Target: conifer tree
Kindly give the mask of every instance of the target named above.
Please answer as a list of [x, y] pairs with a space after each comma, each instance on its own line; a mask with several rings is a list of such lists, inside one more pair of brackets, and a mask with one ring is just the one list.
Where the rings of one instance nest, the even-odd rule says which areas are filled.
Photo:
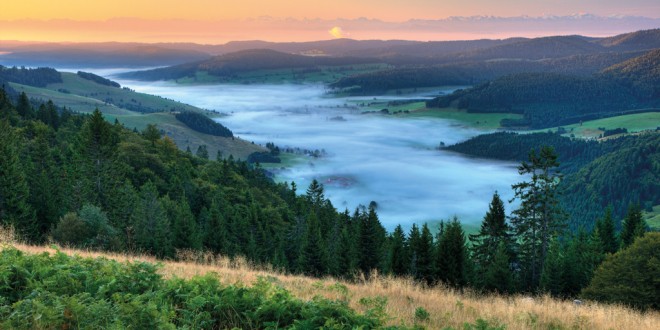
[[414, 249], [416, 258], [415, 263], [416, 263], [415, 267], [417, 271], [415, 278], [429, 285], [433, 284], [435, 280], [434, 247], [433, 237], [427, 223], [423, 223], [420, 236], [412, 248]]
[[379, 265], [382, 251], [381, 247], [385, 237], [385, 230], [380, 223], [374, 209], [370, 208], [365, 216], [364, 212], [358, 216], [359, 225], [359, 243], [360, 251], [359, 255], [360, 259], [360, 268], [362, 272], [368, 276], [370, 275], [372, 270], [376, 269]]
[[[513, 245], [509, 226], [506, 222], [506, 216], [503, 202], [497, 192], [495, 192], [489, 205], [489, 209], [485, 215], [478, 233], [469, 235], [471, 246], [472, 259], [477, 273], [482, 273], [488, 270], [493, 261], [499, 245], [503, 244], [509, 257], [506, 259], [510, 260], [512, 255]], [[479, 287], [481, 278], [476, 279], [477, 286]]]
[[642, 213], [639, 204], [630, 204], [626, 215], [624, 219], [622, 224], [621, 239], [622, 248], [626, 248], [632, 244], [636, 238], [643, 236], [646, 230], [646, 224], [642, 217]]
[[511, 221], [515, 233], [520, 243], [518, 252], [522, 267], [522, 285], [525, 290], [535, 290], [538, 286], [542, 270], [548, 252], [550, 241], [563, 231], [565, 216], [559, 205], [559, 197], [558, 184], [561, 176], [557, 169], [559, 164], [554, 148], [545, 146], [538, 153], [534, 150], [529, 151], [529, 161], [523, 161], [518, 168], [518, 174], [530, 176], [530, 181], [521, 182], [513, 185], [516, 199], [520, 200], [520, 207], [513, 211]]
[[158, 197], [158, 192], [154, 183], [148, 182], [140, 188], [140, 200], [137, 205], [131, 221], [135, 230], [135, 238], [136, 246], [138, 250], [150, 252], [159, 257], [172, 257], [174, 253], [173, 241], [171, 231], [171, 227], [167, 213], [161, 201]]
[[402, 276], [407, 274], [410, 262], [409, 250], [406, 239], [405, 234], [402, 229], [401, 225], [397, 225], [397, 226], [393, 232], [390, 236], [391, 262], [391, 269], [393, 274], [398, 276]]
[[608, 206], [605, 211], [605, 215], [603, 219], [599, 219], [596, 224], [594, 235], [597, 236], [601, 243], [603, 248], [603, 252], [608, 253], [614, 253], [619, 249], [620, 244], [616, 235], [615, 226], [614, 221], [612, 217], [612, 207]]
[[455, 287], [461, 287], [466, 283], [465, 268], [465, 264], [467, 251], [464, 232], [458, 218], [454, 217], [452, 221], [448, 222], [439, 233], [440, 236], [438, 240], [435, 265], [437, 273], [436, 278], [442, 282]]
[[554, 296], [559, 296], [563, 293], [564, 287], [564, 263], [561, 245], [559, 243], [555, 238], [550, 243], [549, 249], [545, 259], [540, 279], [540, 288], [545, 292], [549, 293]]
[[18, 101], [16, 106], [16, 110], [19, 115], [25, 119], [29, 119], [33, 117], [34, 116], [32, 107], [28, 98], [25, 92], [21, 92], [19, 95]]
[[421, 235], [419, 229], [415, 223], [413, 223], [410, 232], [408, 236], [408, 243], [410, 254], [410, 260], [409, 269], [408, 273], [415, 278], [419, 277], [418, 276], [418, 256], [417, 247], [421, 239]]
[[483, 279], [480, 283], [480, 285], [484, 290], [502, 293], [510, 293], [514, 291], [514, 286], [513, 273], [511, 270], [509, 255], [509, 251], [504, 241], [500, 241], [493, 256], [492, 262], [490, 262], [483, 272], [482, 270]]
[[0, 120], [0, 156], [0, 189], [0, 223], [3, 226], [13, 226], [21, 236], [31, 241], [38, 239], [38, 232], [34, 212], [29, 203], [29, 198], [30, 194], [26, 179], [19, 158], [19, 149], [20, 143], [18, 135], [9, 125], [7, 120]]

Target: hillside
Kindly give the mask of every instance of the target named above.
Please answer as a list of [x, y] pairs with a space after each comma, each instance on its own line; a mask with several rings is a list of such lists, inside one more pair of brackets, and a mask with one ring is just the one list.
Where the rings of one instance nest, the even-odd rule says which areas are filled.
[[643, 30], [610, 37], [597, 40], [596, 43], [612, 49], [639, 50], [648, 50], [656, 48], [660, 48], [660, 29], [652, 29], [650, 30]]
[[51, 44], [31, 45], [19, 47], [4, 47], [0, 50], [9, 53], [0, 55], [0, 64], [7, 66], [18, 66], [25, 65], [34, 66], [87, 68], [106, 67], [114, 68], [119, 67], [148, 67], [172, 65], [202, 60], [211, 57], [208, 53], [195, 50], [183, 49], [174, 49], [164, 46], [145, 44], [116, 44]]
[[[263, 151], [264, 149], [241, 139], [225, 138], [201, 133], [193, 130], [175, 118], [175, 112], [194, 112], [212, 116], [210, 112], [182, 103], [157, 96], [136, 92], [127, 88], [116, 87], [112, 82], [98, 83], [99, 79], [105, 79], [97, 76], [95, 81], [77, 74], [65, 72], [60, 73], [52, 69], [27, 70], [31, 73], [18, 74], [20, 79], [13, 79], [13, 75], [3, 75], [0, 70], [0, 78], [7, 76], [9, 80], [8, 85], [16, 96], [23, 91], [35, 106], [50, 100], [55, 104], [73, 111], [83, 113], [90, 113], [98, 108], [111, 121], [117, 120], [128, 128], [142, 130], [149, 124], [155, 124], [183, 150], [189, 148], [194, 151], [205, 144], [209, 152], [213, 157], [219, 151], [226, 156], [231, 155], [244, 160], [253, 152]], [[11, 81], [18, 81], [32, 85], [21, 84]]]
[[603, 71], [603, 75], [608, 78], [613, 79], [624, 85], [632, 88], [639, 97], [649, 99], [656, 99], [660, 98], [660, 48], [648, 52], [642, 56], [636, 57], [618, 64], [611, 66]]
[[500, 132], [478, 136], [446, 148], [450, 150], [478, 157], [514, 161], [521, 161], [526, 159], [530, 149], [545, 145], [553, 146], [559, 155], [560, 169], [565, 176], [560, 185], [564, 193], [561, 205], [570, 216], [569, 223], [574, 230], [593, 227], [594, 220], [602, 216], [603, 210], [609, 205], [612, 205], [614, 219], [622, 219], [630, 203], [640, 203], [645, 210], [651, 210], [653, 206], [660, 204], [660, 177], [652, 170], [660, 165], [660, 132], [650, 132], [610, 139], [601, 142], [563, 137], [555, 133], [518, 134], [509, 132]]
[[170, 80], [196, 76], [200, 72], [216, 77], [231, 77], [255, 71], [274, 70], [291, 70], [295, 69], [312, 72], [320, 67], [337, 67], [379, 63], [376, 60], [365, 58], [314, 56], [306, 56], [280, 52], [266, 49], [254, 49], [219, 55], [207, 60], [169, 67], [150, 70], [125, 73], [120, 76], [128, 79], [149, 80]]
[[[428, 329], [461, 329], [482, 327], [486, 324], [492, 327], [504, 326], [508, 329], [521, 329], [554, 327], [584, 329], [653, 329], [660, 320], [660, 314], [653, 312], [642, 313], [616, 305], [608, 305], [589, 302], [577, 306], [571, 301], [556, 300], [546, 296], [511, 296], [463, 294], [447, 288], [428, 288], [417, 285], [406, 279], [387, 277], [380, 277], [354, 282], [348, 282], [330, 278], [319, 279], [285, 274], [270, 269], [251, 266], [242, 259], [230, 259], [219, 255], [182, 253], [180, 261], [158, 261], [150, 257], [119, 254], [97, 253], [84, 250], [60, 248], [56, 251], [50, 247], [30, 246], [12, 242], [7, 235], [0, 235], [5, 239], [0, 241], [1, 253], [8, 253], [12, 246], [28, 255], [47, 253], [53, 258], [62, 262], [79, 262], [82, 266], [84, 258], [105, 258], [95, 262], [100, 265], [109, 265], [111, 260], [139, 265], [146, 262], [145, 266], [133, 268], [149, 275], [153, 268], [165, 281], [177, 278], [189, 281], [207, 273], [205, 284], [219, 281], [222, 288], [243, 287], [248, 290], [261, 290], [254, 293], [254, 297], [263, 291], [282, 294], [285, 289], [290, 295], [281, 297], [287, 301], [299, 299], [313, 306], [324, 299], [340, 303], [327, 305], [326, 311], [348, 312], [341, 308], [343, 304], [359, 313], [365, 313], [373, 319], [383, 318], [386, 326], [409, 327], [417, 326]], [[62, 255], [77, 256], [70, 261]], [[267, 318], [269, 314], [261, 313], [261, 317]], [[156, 262], [162, 267], [152, 267]], [[266, 299], [275, 297], [266, 294]], [[88, 260], [85, 264], [95, 264]]]

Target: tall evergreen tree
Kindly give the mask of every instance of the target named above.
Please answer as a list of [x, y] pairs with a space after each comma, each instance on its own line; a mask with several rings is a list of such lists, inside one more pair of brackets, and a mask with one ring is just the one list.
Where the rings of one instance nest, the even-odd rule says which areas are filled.
[[13, 226], [21, 236], [31, 241], [36, 240], [39, 232], [35, 220], [34, 212], [29, 203], [29, 190], [23, 169], [20, 162], [19, 155], [20, 140], [18, 135], [6, 120], [0, 120], [0, 156], [0, 189], [0, 223], [4, 226]]
[[418, 276], [418, 259], [417, 247], [420, 243], [421, 238], [421, 234], [417, 225], [414, 222], [408, 236], [407, 244], [409, 247], [410, 254], [409, 267], [408, 273], [415, 278], [419, 277]]
[[171, 226], [166, 211], [158, 197], [158, 191], [153, 183], [149, 182], [140, 188], [140, 198], [132, 218], [132, 223], [135, 230], [135, 239], [137, 250], [149, 252], [161, 258], [168, 257], [172, 257], [174, 254], [173, 240], [171, 232]]
[[[495, 257], [499, 245], [501, 244], [505, 247], [510, 261], [512, 254], [513, 244], [510, 232], [510, 227], [506, 222], [506, 218], [504, 204], [497, 192], [495, 192], [489, 205], [489, 209], [485, 215], [478, 233], [469, 235], [469, 239], [471, 242], [471, 247], [472, 259], [476, 267], [475, 271], [482, 273], [488, 270]], [[478, 280], [486, 278], [480, 277], [475, 284], [480, 285]]]
[[528, 161], [523, 161], [518, 168], [519, 174], [529, 176], [531, 180], [518, 183], [512, 186], [516, 199], [520, 200], [520, 206], [512, 212], [511, 222], [520, 243], [518, 252], [521, 261], [523, 288], [527, 290], [534, 290], [538, 286], [544, 262], [548, 253], [549, 245], [553, 238], [560, 234], [564, 227], [565, 215], [559, 205], [559, 195], [558, 186], [561, 176], [557, 168], [559, 164], [556, 153], [552, 147], [544, 146], [538, 153], [534, 150], [530, 151]]
[[448, 222], [440, 232], [440, 236], [438, 240], [435, 265], [437, 273], [436, 278], [442, 282], [455, 287], [461, 287], [466, 284], [465, 265], [467, 251], [464, 232], [458, 218], [454, 217], [452, 221]]
[[421, 234], [411, 247], [414, 252], [415, 258], [415, 267], [416, 271], [415, 278], [416, 279], [430, 285], [435, 281], [434, 249], [435, 249], [433, 238], [427, 223], [422, 225]]
[[612, 207], [608, 206], [605, 211], [605, 215], [603, 219], [599, 219], [596, 224], [594, 235], [598, 236], [603, 248], [603, 252], [608, 253], [615, 253], [618, 249], [620, 245], [616, 234], [614, 221], [612, 217]]
[[626, 248], [632, 244], [636, 238], [643, 236], [646, 230], [646, 224], [642, 217], [641, 207], [637, 204], [631, 204], [625, 217], [622, 224], [621, 239], [622, 248]]
[[377, 269], [380, 263], [382, 252], [381, 247], [385, 238], [385, 230], [382, 226], [373, 208], [369, 208], [367, 215], [356, 211], [356, 214], [359, 214], [357, 219], [359, 222], [359, 246], [360, 268], [362, 272], [368, 276], [370, 275], [372, 270]]
[[549, 249], [545, 259], [543, 269], [540, 278], [540, 287], [542, 290], [555, 296], [559, 296], [563, 293], [564, 287], [563, 278], [564, 280], [564, 262], [561, 245], [555, 238], [550, 243]]
[[410, 262], [409, 249], [407, 245], [406, 237], [401, 226], [402, 225], [398, 225], [390, 236], [391, 245], [390, 243], [391, 254], [391, 269], [393, 274], [398, 276], [402, 276], [407, 274]]
[[480, 287], [488, 291], [493, 291], [501, 293], [510, 293], [514, 291], [514, 285], [513, 274], [510, 263], [509, 255], [509, 251], [505, 242], [504, 241], [500, 241], [493, 256], [492, 261], [479, 273], [483, 274], [483, 280], [479, 282]]
[[19, 115], [25, 119], [29, 119], [33, 117], [34, 115], [34, 110], [33, 110], [30, 102], [25, 92], [21, 92], [19, 95], [18, 101], [16, 106], [16, 110]]

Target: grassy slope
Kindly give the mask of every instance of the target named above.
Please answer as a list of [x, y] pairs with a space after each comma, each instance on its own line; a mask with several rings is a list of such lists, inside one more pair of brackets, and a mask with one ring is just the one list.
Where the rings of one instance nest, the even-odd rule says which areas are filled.
[[[51, 100], [59, 106], [65, 106], [71, 110], [83, 113], [90, 113], [97, 108], [104, 113], [107, 120], [112, 122], [116, 119], [127, 127], [132, 128], [142, 129], [151, 123], [156, 125], [175, 141], [182, 150], [189, 146], [194, 153], [198, 146], [203, 144], [207, 145], [210, 157], [215, 158], [217, 151], [221, 150], [225, 157], [231, 154], [237, 158], [246, 159], [251, 152], [266, 150], [261, 147], [239, 139], [223, 138], [200, 133], [193, 130], [177, 120], [169, 111], [173, 109], [177, 111], [192, 111], [206, 113], [206, 111], [189, 105], [152, 95], [97, 84], [91, 81], [83, 79], [72, 73], [62, 73], [63, 83], [51, 84], [44, 88], [39, 88], [12, 83], [11, 86], [19, 92], [23, 91], [31, 98], [45, 100]], [[141, 113], [129, 110], [104, 102], [105, 97], [130, 102], [138, 103], [156, 110], [165, 111], [154, 113]], [[69, 93], [58, 92], [62, 89], [66, 89]]]
[[[568, 132], [566, 135], [573, 134], [578, 137], [589, 138], [596, 138], [604, 132], [598, 128], [614, 129], [617, 128], [625, 128], [630, 132], [635, 132], [652, 129], [655, 129], [660, 126], [660, 112], [646, 112], [648, 113], [643, 113], [619, 116], [583, 122], [582, 125], [578, 124], [563, 126]], [[557, 130], [556, 126], [550, 130]], [[548, 131], [546, 129], [538, 131]]]
[[644, 218], [646, 222], [652, 230], [659, 231], [660, 231], [660, 205], [657, 205], [653, 207], [653, 211], [651, 212], [644, 212]]
[[521, 118], [521, 115], [508, 113], [469, 113], [465, 110], [461, 110], [454, 108], [424, 108], [411, 112], [410, 116], [425, 117], [431, 117], [447, 119], [456, 121], [462, 125], [480, 129], [489, 130], [500, 128], [500, 121], [505, 118], [510, 119], [514, 119]]
[[[284, 274], [265, 268], [256, 268], [239, 259], [231, 260], [219, 256], [185, 253], [181, 255], [183, 262], [161, 261], [162, 266], [160, 273], [166, 277], [190, 278], [194, 276], [214, 272], [224, 284], [242, 283], [249, 285], [261, 277], [287, 289], [295, 296], [304, 300], [310, 300], [317, 296], [348, 301], [350, 307], [365, 313], [366, 307], [359, 302], [363, 298], [384, 297], [388, 300], [385, 311], [390, 318], [388, 324], [393, 325], [405, 324], [411, 327], [415, 322], [415, 310], [420, 306], [429, 312], [430, 319], [417, 323], [429, 329], [439, 329], [447, 327], [462, 329], [465, 323], [473, 323], [480, 318], [487, 321], [492, 325], [503, 324], [508, 329], [655, 329], [660, 322], [660, 312], [641, 313], [619, 306], [606, 305], [588, 302], [578, 307], [570, 301], [555, 300], [546, 296], [536, 297], [505, 297], [494, 295], [483, 296], [470, 293], [459, 293], [443, 288], [424, 288], [407, 279], [399, 279], [386, 277], [349, 283], [330, 278], [318, 279]], [[130, 262], [134, 261], [159, 262], [151, 257], [101, 253], [63, 248], [62, 252], [71, 255], [75, 254], [87, 257], [101, 257]], [[0, 248], [6, 243], [28, 253], [55, 252], [49, 247], [22, 245], [0, 236]]]

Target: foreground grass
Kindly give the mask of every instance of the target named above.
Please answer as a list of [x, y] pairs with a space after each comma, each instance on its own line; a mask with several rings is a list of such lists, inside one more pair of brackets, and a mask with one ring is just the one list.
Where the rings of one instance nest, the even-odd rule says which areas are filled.
[[[224, 285], [240, 285], [257, 283], [259, 279], [264, 279], [289, 291], [294, 297], [307, 301], [319, 296], [332, 300], [348, 301], [348, 306], [361, 313], [369, 312], [374, 306], [368, 302], [378, 301], [380, 297], [385, 298], [387, 303], [383, 311], [387, 314], [387, 324], [397, 326], [412, 326], [416, 324], [429, 329], [442, 329], [448, 327], [461, 330], [468, 324], [474, 325], [485, 320], [490, 326], [503, 325], [508, 329], [656, 329], [660, 321], [660, 312], [643, 313], [620, 306], [587, 302], [579, 306], [570, 301], [563, 301], [544, 296], [535, 297], [487, 295], [457, 292], [446, 288], [425, 288], [408, 279], [381, 277], [349, 283], [330, 278], [318, 279], [281, 273], [268, 268], [256, 267], [239, 258], [234, 260], [209, 254], [183, 252], [180, 256], [184, 261], [158, 261], [151, 257], [104, 253], [63, 248], [58, 250], [66, 254], [97, 258], [102, 257], [124, 262], [138, 262], [161, 263], [160, 274], [167, 278], [181, 278], [188, 279], [213, 272]], [[48, 253], [55, 254], [52, 247], [34, 246], [12, 243], [14, 247], [29, 254]], [[428, 318], [420, 317], [420, 308], [428, 312]]]

